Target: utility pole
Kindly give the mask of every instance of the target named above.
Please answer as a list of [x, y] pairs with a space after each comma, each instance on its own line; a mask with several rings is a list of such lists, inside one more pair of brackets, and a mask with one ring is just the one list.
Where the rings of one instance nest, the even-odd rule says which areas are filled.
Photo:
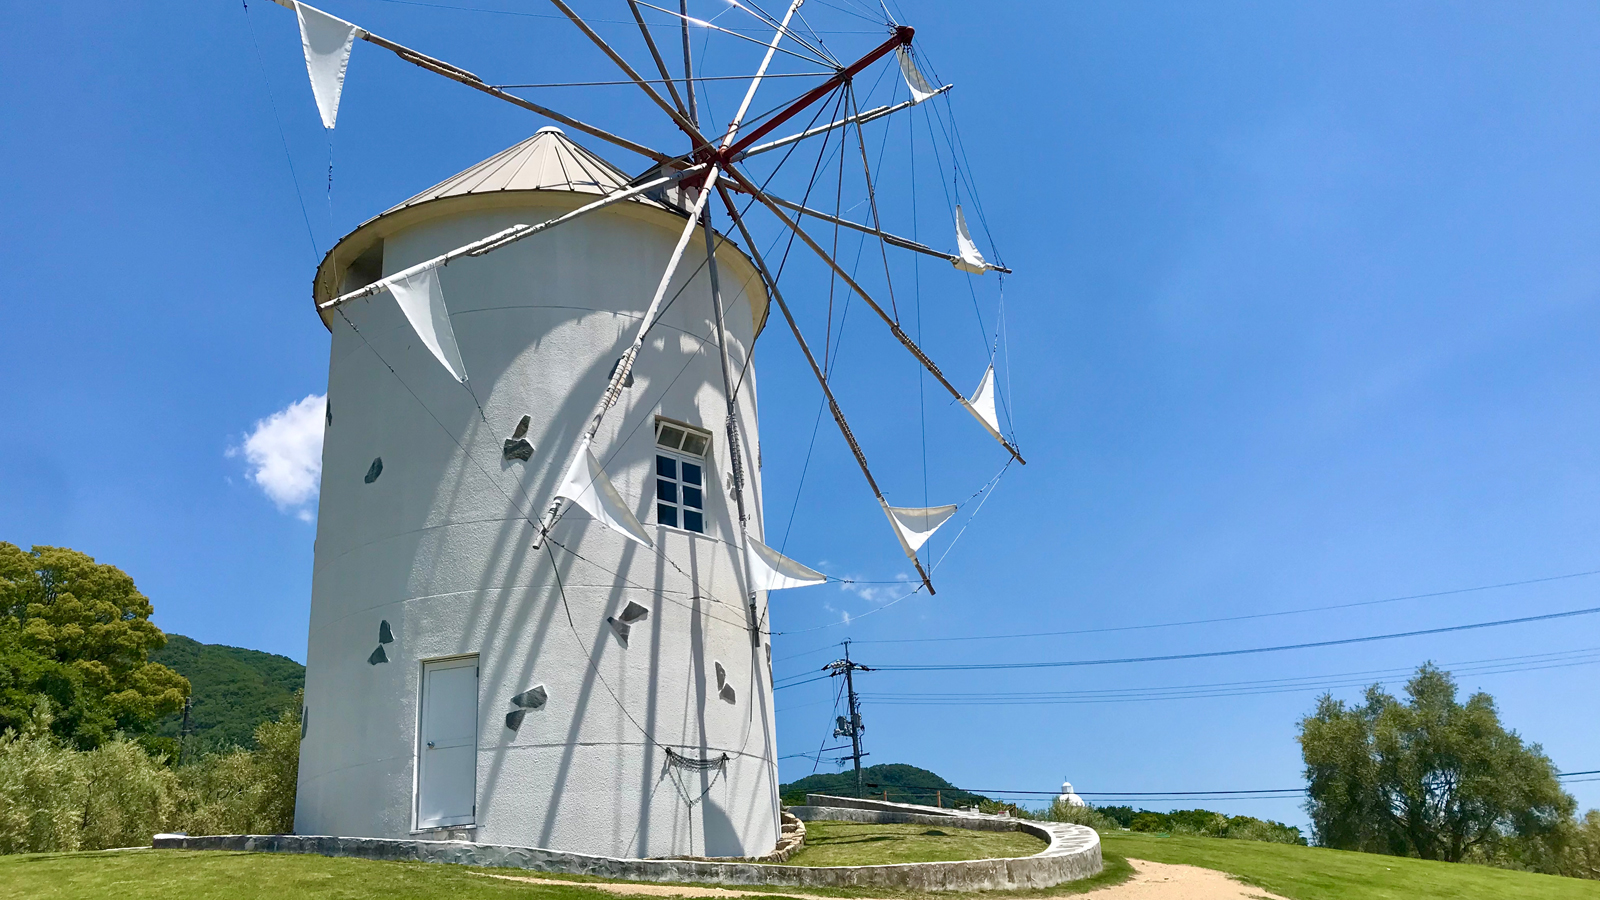
[[186, 740], [190, 731], [190, 717], [192, 705], [192, 697], [185, 697], [179, 738], [180, 746], [176, 765], [181, 765], [186, 747]]
[[845, 678], [848, 703], [848, 719], [843, 716], [837, 717], [837, 726], [834, 732], [834, 737], [849, 736], [852, 743], [852, 755], [843, 758], [854, 761], [858, 798], [864, 798], [864, 788], [861, 764], [861, 759], [868, 754], [861, 751], [861, 735], [864, 729], [861, 718], [859, 700], [853, 686], [853, 671], [872, 671], [871, 668], [852, 661], [849, 654], [849, 640], [844, 643], [844, 657], [823, 667], [823, 671], [828, 671], [835, 676], [842, 672]]

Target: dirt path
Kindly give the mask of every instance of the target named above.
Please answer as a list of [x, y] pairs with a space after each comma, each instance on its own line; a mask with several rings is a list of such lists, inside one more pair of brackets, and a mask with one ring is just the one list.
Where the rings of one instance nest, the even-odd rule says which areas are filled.
[[1220, 872], [1192, 866], [1151, 862], [1129, 858], [1128, 862], [1135, 868], [1135, 876], [1122, 884], [1074, 896], [1088, 900], [1285, 900], [1260, 888], [1245, 885]]
[[[1136, 875], [1122, 884], [1081, 894], [1065, 895], [1080, 900], [1285, 900], [1261, 889], [1244, 885], [1220, 872], [1187, 865], [1166, 864], [1130, 859]], [[487, 877], [533, 884], [585, 887], [624, 897], [752, 898], [773, 897], [772, 893], [713, 887], [624, 883], [577, 882], [536, 877], [475, 873]], [[834, 898], [785, 891], [780, 896], [810, 900], [839, 900]], [[993, 892], [996, 900], [1003, 898], [1003, 892]]]

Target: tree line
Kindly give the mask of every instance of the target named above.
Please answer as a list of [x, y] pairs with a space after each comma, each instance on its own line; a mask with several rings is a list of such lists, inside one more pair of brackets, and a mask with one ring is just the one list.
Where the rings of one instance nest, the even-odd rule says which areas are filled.
[[192, 689], [185, 677], [148, 657], [164, 645], [167, 637], [149, 620], [154, 608], [125, 572], [71, 549], [37, 546], [28, 551], [0, 541], [0, 853], [81, 850], [148, 844], [153, 833], [272, 833], [292, 831], [300, 731], [298, 699], [275, 721], [261, 723], [254, 731], [255, 749], [225, 748], [177, 764], [178, 740], [156, 733], [159, 722], [182, 708]]

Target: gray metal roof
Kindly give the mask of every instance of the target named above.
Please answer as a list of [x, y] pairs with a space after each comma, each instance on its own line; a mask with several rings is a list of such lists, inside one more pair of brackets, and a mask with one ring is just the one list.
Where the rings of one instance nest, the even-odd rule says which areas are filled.
[[[448, 197], [476, 195], [507, 191], [548, 190], [597, 194], [608, 194], [628, 186], [631, 178], [622, 171], [574, 142], [555, 126], [546, 126], [529, 138], [473, 166], [385, 211], [379, 217], [427, 202]], [[665, 205], [641, 196], [639, 201], [655, 205]]]

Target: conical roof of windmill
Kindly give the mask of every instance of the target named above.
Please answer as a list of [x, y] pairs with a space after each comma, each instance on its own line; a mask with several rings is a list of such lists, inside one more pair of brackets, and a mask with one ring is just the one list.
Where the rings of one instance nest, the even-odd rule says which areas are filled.
[[[361, 223], [328, 251], [317, 271], [314, 294], [319, 305], [355, 284], [374, 280], [383, 274], [375, 269], [381, 262], [382, 239], [427, 219], [468, 209], [478, 210], [526, 205], [529, 192], [555, 192], [602, 197], [628, 188], [636, 181], [621, 169], [570, 139], [558, 126], [545, 126], [525, 140], [483, 160]], [[674, 188], [634, 196], [624, 202], [669, 213], [680, 224], [689, 211], [681, 191]], [[736, 245], [728, 235], [723, 238]]]
[[[628, 187], [631, 180], [623, 171], [573, 141], [558, 126], [545, 126], [527, 139], [425, 190], [382, 213], [378, 218], [440, 199], [520, 191], [566, 191], [603, 195]], [[666, 208], [659, 200], [641, 198], [641, 202]]]

